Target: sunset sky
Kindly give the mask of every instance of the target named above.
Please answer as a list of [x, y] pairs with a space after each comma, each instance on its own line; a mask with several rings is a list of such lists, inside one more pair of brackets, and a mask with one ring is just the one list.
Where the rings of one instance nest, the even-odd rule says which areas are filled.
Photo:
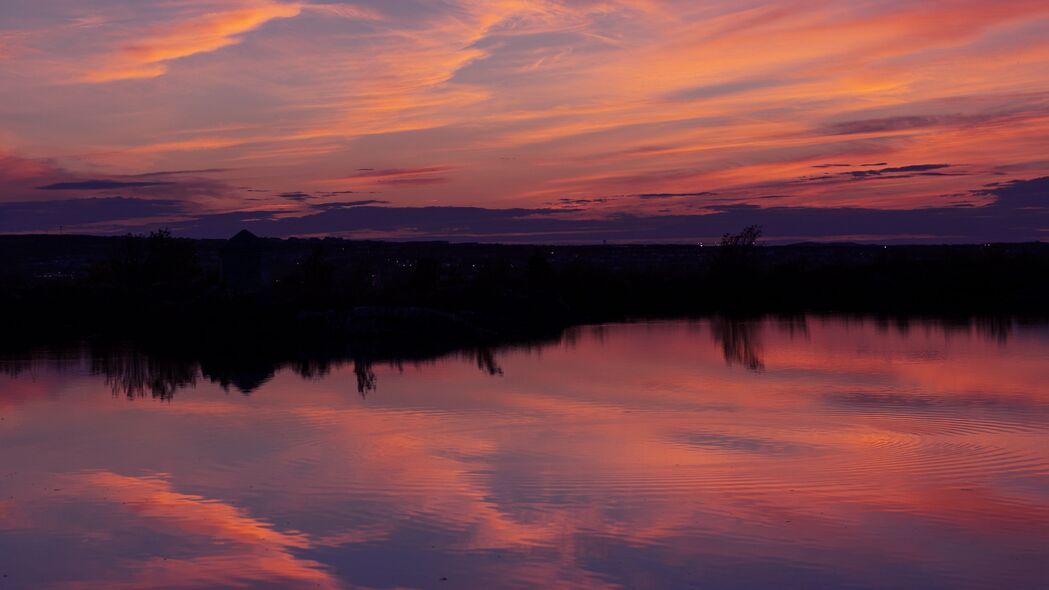
[[297, 2], [263, 0], [5, 0], [0, 5], [0, 232], [120, 233], [169, 226], [179, 235], [228, 236], [244, 226], [266, 236], [315, 235], [505, 241], [701, 241], [749, 223], [761, 223], [772, 240], [830, 239], [950, 242], [1045, 239], [1049, 234], [1049, 56], [1049, 3], [1044, 0], [844, 0], [376, 0]]

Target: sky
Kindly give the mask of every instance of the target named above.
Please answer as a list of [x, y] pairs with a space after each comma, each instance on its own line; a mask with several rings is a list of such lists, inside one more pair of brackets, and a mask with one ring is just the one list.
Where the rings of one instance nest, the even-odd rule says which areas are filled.
[[757, 222], [772, 241], [845, 240], [884, 242], [1042, 241], [1049, 233], [1049, 5], [1045, 0], [776, 0], [374, 0], [298, 2], [269, 0], [6, 0], [0, 3], [0, 232], [126, 233], [168, 226], [178, 235], [224, 237], [246, 227], [261, 234], [500, 241], [703, 241]]

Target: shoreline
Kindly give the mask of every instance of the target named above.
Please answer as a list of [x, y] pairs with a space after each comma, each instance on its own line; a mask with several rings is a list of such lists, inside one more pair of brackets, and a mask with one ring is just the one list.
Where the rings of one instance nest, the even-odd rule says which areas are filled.
[[891, 317], [986, 318], [1049, 318], [1049, 243], [954, 246], [866, 246], [853, 244], [721, 247], [677, 246], [511, 246], [475, 244], [363, 242], [334, 239], [283, 240], [258, 238], [244, 232], [230, 240], [189, 240], [158, 233], [148, 237], [0, 236], [0, 255], [7, 262], [0, 271], [0, 302], [6, 315], [1, 345], [29, 346], [59, 342], [167, 342], [192, 347], [226, 342], [230, 346], [308, 344], [380, 351], [413, 348], [422, 350], [493, 346], [502, 342], [549, 338], [573, 326], [622, 321], [709, 316], [750, 317], [767, 315], [844, 314]]

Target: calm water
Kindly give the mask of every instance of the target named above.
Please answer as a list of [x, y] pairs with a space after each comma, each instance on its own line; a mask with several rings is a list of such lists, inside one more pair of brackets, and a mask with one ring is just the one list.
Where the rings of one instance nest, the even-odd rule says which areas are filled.
[[551, 345], [401, 365], [337, 365], [225, 371], [190, 363], [163, 363], [128, 353], [4, 362], [0, 394], [0, 588], [741, 588], [1049, 588], [1049, 327], [1010, 324], [946, 329], [934, 324], [882, 325], [869, 321], [810, 318], [806, 321], [655, 323], [578, 329]]

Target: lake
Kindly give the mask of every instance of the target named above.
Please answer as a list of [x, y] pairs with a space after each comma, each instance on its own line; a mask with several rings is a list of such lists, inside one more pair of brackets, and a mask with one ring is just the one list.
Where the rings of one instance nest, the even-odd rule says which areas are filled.
[[700, 588], [1043, 589], [1049, 586], [1049, 325], [1009, 321], [944, 323], [813, 316], [739, 321], [720, 319], [607, 325], [571, 329], [558, 340], [526, 346], [465, 352], [423, 361], [292, 363], [229, 368], [191, 360], [165, 361], [133, 350], [37, 352], [3, 360], [0, 394], [0, 588], [63, 589], [211, 588]]

